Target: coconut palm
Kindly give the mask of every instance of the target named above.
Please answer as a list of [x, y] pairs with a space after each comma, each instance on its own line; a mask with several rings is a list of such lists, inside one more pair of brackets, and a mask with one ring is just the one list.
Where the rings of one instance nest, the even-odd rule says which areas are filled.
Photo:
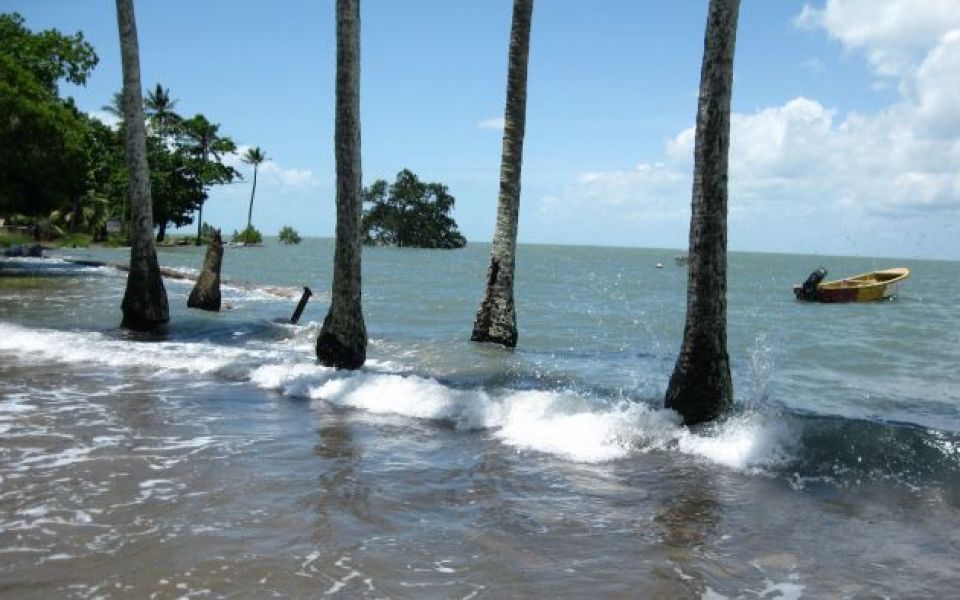
[[337, 50], [335, 132], [336, 192], [337, 217], [333, 280], [330, 307], [317, 340], [316, 351], [318, 359], [322, 364], [339, 368], [356, 369], [365, 363], [367, 339], [361, 304], [361, 231], [362, 195], [359, 97], [360, 91], [360, 15], [359, 0], [337, 0], [336, 7]]
[[476, 316], [471, 341], [492, 342], [515, 348], [517, 340], [516, 317], [514, 303], [514, 279], [523, 146], [525, 123], [527, 69], [533, 0], [514, 0], [508, 64], [507, 92], [496, 225], [486, 283], [485, 294]]
[[122, 92], [116, 92], [112, 95], [110, 104], [101, 105], [101, 110], [122, 121], [124, 117], [124, 99]]
[[680, 353], [666, 393], [665, 404], [680, 413], [687, 424], [712, 420], [730, 407], [733, 395], [726, 336], [728, 154], [730, 131], [730, 107], [733, 77], [733, 62], [740, 0], [710, 0], [705, 37], [696, 125], [692, 210], [689, 243], [689, 259], [686, 320]]
[[145, 110], [149, 120], [161, 137], [165, 137], [175, 125], [179, 123], [182, 119], [174, 110], [178, 101], [170, 97], [169, 88], [164, 88], [158, 82], [153, 90], [148, 90], [145, 100]]
[[[225, 176], [219, 175], [214, 171], [223, 170], [217, 168], [223, 155], [234, 151], [236, 146], [230, 138], [219, 135], [219, 124], [211, 123], [203, 114], [198, 114], [191, 118], [180, 122], [183, 132], [190, 144], [189, 149], [200, 162], [200, 176], [202, 188], [217, 182], [221, 183], [232, 180], [236, 173], [232, 168], [224, 167], [229, 172]], [[197, 233], [196, 242], [197, 247], [201, 244], [203, 219], [202, 214], [204, 199], [198, 203]], [[215, 162], [211, 163], [211, 157]]]
[[248, 211], [248, 219], [246, 231], [250, 232], [252, 221], [252, 208], [256, 191], [258, 167], [266, 160], [266, 155], [260, 147], [248, 148], [241, 159], [244, 163], [253, 165], [254, 169], [254, 174], [251, 194]]
[[161, 277], [153, 240], [152, 206], [141, 88], [138, 43], [133, 0], [116, 0], [123, 75], [123, 111], [125, 124], [125, 153], [129, 176], [132, 219], [130, 264], [122, 307], [123, 317], [121, 326], [137, 330], [151, 330], [168, 322], [169, 314], [167, 298]]

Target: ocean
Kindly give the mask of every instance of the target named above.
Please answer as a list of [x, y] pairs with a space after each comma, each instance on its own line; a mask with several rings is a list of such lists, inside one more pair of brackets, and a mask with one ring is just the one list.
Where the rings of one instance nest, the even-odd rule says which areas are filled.
[[[736, 398], [735, 412], [721, 422], [688, 430], [661, 403], [682, 337], [687, 268], [673, 264], [676, 250], [520, 245], [516, 283], [519, 341], [515, 351], [467, 342], [483, 289], [490, 245], [474, 243], [459, 251], [371, 248], [364, 250], [363, 302], [370, 343], [364, 369], [343, 373], [315, 364], [314, 344], [329, 301], [333, 243], [321, 238], [286, 247], [269, 238], [263, 248], [226, 248], [223, 269], [225, 310], [215, 315], [185, 308], [192, 281], [165, 279], [172, 320], [166, 335], [133, 334], [118, 329], [126, 274], [113, 268], [78, 265], [66, 259], [127, 262], [127, 249], [65, 249], [43, 258], [0, 261], [0, 598], [506, 598], [510, 597], [781, 598], [953, 597], [960, 580], [960, 262], [736, 253], [729, 256], [728, 335]], [[795, 302], [791, 289], [819, 265], [837, 277], [893, 266], [908, 266], [913, 273], [895, 300], [870, 304], [821, 305]], [[196, 275], [203, 248], [160, 249], [161, 266]], [[303, 285], [315, 291], [298, 326], [287, 323]]]

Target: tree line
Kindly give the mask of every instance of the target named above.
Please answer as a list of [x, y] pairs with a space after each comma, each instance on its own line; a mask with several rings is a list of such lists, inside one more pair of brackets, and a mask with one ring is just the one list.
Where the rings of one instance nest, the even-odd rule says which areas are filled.
[[[124, 159], [124, 136], [130, 122], [124, 112], [124, 93], [118, 93], [101, 109], [119, 122], [114, 127], [77, 109], [72, 98], [61, 98], [58, 87], [61, 81], [83, 86], [99, 60], [94, 49], [79, 32], [70, 36], [53, 29], [32, 33], [18, 13], [0, 15], [0, 135], [5, 142], [0, 147], [0, 213], [31, 223], [40, 222], [59, 233], [87, 233], [97, 242], [107, 238], [107, 224], [112, 218], [125, 226], [130, 220], [129, 187], [131, 178]], [[201, 113], [187, 119], [175, 111], [178, 101], [171, 96], [170, 90], [159, 83], [142, 95], [141, 119], [145, 124], [145, 151], [151, 168], [152, 220], [156, 228], [156, 242], [164, 242], [168, 226], [181, 227], [198, 222], [197, 244], [201, 239], [202, 211], [212, 186], [232, 183], [243, 177], [223, 160], [238, 148], [231, 138], [220, 133], [220, 126]], [[254, 167], [254, 183], [246, 226], [250, 231], [257, 167], [267, 158], [260, 148], [249, 149], [241, 159]]]
[[[688, 425], [714, 419], [730, 408], [733, 395], [726, 342], [727, 224], [727, 184], [733, 63], [740, 0], [709, 0], [696, 119], [686, 318], [681, 349], [666, 392], [665, 405], [678, 411]], [[336, 0], [336, 67], [335, 110], [336, 232], [331, 302], [316, 343], [316, 355], [322, 365], [357, 370], [366, 360], [367, 337], [362, 308], [361, 266], [364, 193], [361, 178], [360, 141], [360, 0]], [[496, 225], [484, 292], [470, 339], [514, 347], [518, 341], [513, 293], [523, 145], [525, 128], [527, 75], [533, 0], [514, 0], [508, 55], [507, 88]], [[126, 152], [132, 220], [130, 269], [123, 304], [123, 326], [135, 329], [151, 329], [162, 326], [170, 319], [154, 247], [152, 181], [140, 88], [139, 57], [132, 0], [116, 0], [124, 79], [123, 111], [125, 126]], [[368, 191], [366, 198], [386, 199], [384, 183]], [[54, 74], [83, 81], [86, 71]], [[200, 155], [206, 160], [214, 151], [208, 145]], [[210, 183], [204, 170], [199, 183]], [[82, 48], [82, 37], [73, 40]]]

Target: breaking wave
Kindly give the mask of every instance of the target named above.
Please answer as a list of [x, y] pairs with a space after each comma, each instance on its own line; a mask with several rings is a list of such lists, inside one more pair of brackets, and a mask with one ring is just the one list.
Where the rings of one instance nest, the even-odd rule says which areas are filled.
[[578, 462], [601, 462], [624, 458], [635, 452], [677, 451], [742, 471], [767, 469], [791, 461], [798, 433], [781, 419], [758, 412], [748, 412], [706, 429], [692, 430], [680, 425], [677, 414], [637, 400], [610, 399], [579, 390], [465, 386], [416, 373], [400, 372], [395, 364], [371, 359], [360, 372], [339, 371], [302, 360], [308, 346], [303, 337], [313, 332], [309, 327], [287, 339], [253, 341], [235, 347], [196, 341], [165, 341], [148, 343], [113, 338], [103, 333], [34, 329], [0, 322], [0, 352], [32, 355], [49, 361], [180, 372], [246, 381], [261, 389], [377, 414], [391, 414], [446, 423], [461, 431], [484, 430], [504, 444], [522, 451], [542, 452]]

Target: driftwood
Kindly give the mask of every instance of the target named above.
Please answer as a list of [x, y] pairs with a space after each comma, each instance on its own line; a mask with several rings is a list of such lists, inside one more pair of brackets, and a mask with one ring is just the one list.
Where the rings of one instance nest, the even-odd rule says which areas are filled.
[[218, 312], [221, 307], [220, 276], [223, 254], [223, 247], [220, 230], [213, 230], [200, 274], [194, 287], [189, 296], [187, 304], [189, 308], [196, 308], [204, 310]]

